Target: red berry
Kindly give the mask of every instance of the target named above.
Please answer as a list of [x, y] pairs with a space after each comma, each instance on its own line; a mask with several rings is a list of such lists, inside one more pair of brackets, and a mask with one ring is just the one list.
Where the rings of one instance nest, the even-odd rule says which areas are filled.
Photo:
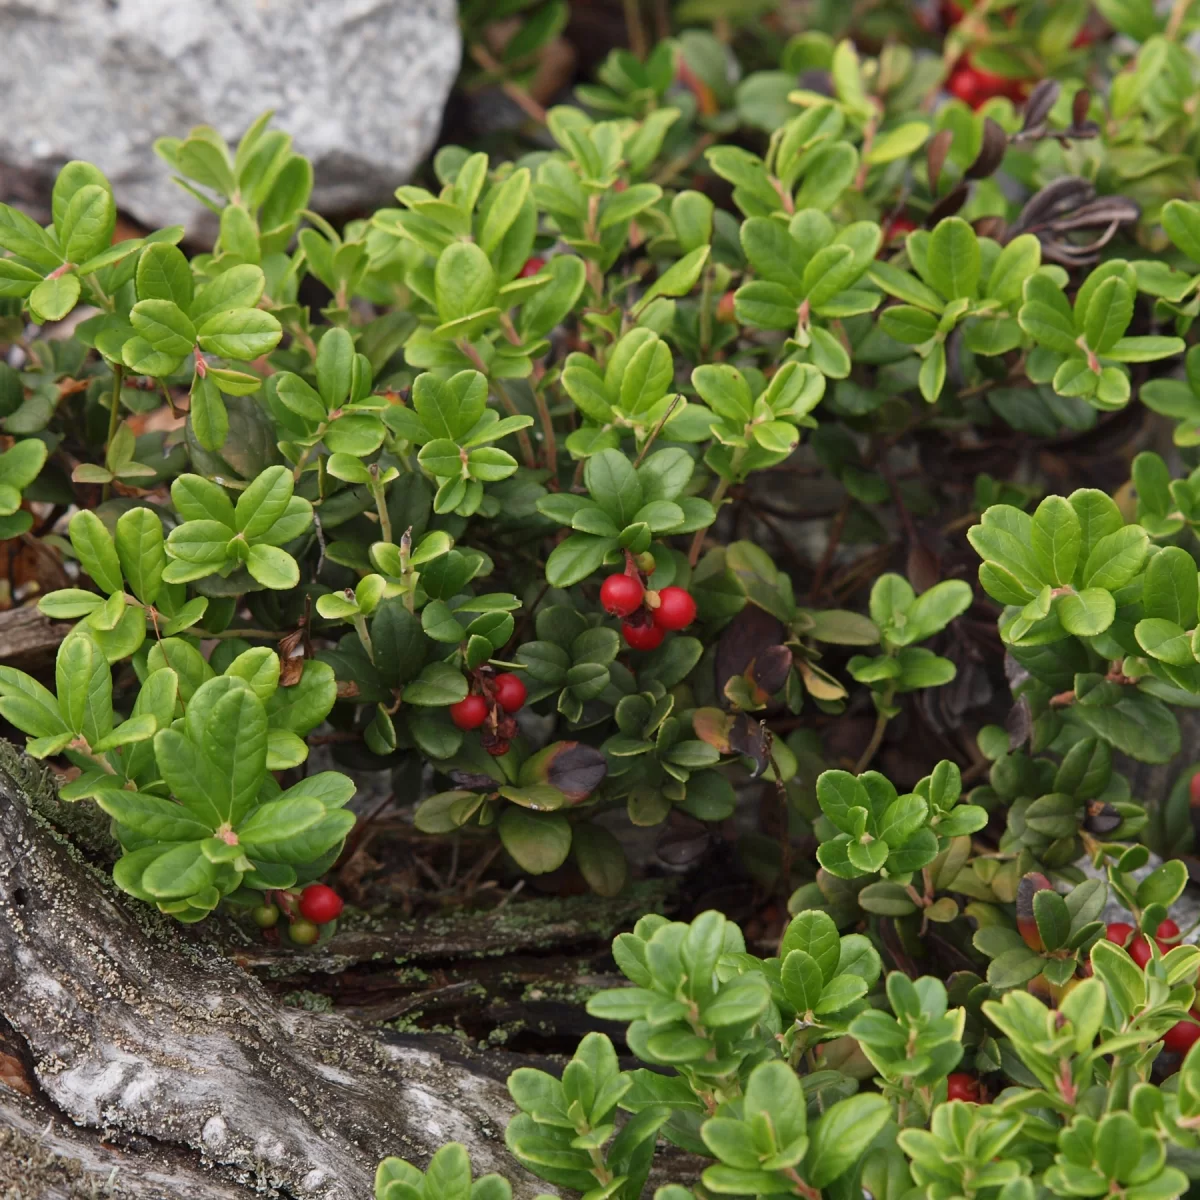
[[538, 274], [545, 265], [545, 260], [539, 257], [534, 256], [529, 258], [524, 264], [518, 273], [518, 278], [526, 278]]
[[632, 576], [624, 574], [614, 574], [605, 579], [600, 590], [600, 601], [605, 610], [614, 616], [625, 617], [630, 615], [641, 606], [644, 596], [644, 589], [641, 583]]
[[288, 929], [289, 938], [294, 943], [300, 945], [312, 945], [317, 941], [320, 935], [317, 925], [309, 920], [297, 920], [292, 922]]
[[978, 1079], [968, 1073], [958, 1072], [949, 1075], [947, 1081], [947, 1099], [978, 1103], [980, 1096], [980, 1088]]
[[1179, 937], [1180, 930], [1177, 924], [1171, 919], [1167, 918], [1158, 925], [1155, 936], [1157, 940], [1163, 941], [1172, 942]]
[[1200, 771], [1197, 771], [1191, 778], [1189, 784], [1189, 800], [1191, 806], [1200, 806]]
[[331, 888], [323, 884], [313, 884], [304, 888], [299, 903], [299, 909], [302, 916], [317, 925], [326, 924], [336, 919], [341, 913], [344, 906], [342, 898]]
[[1163, 1042], [1166, 1049], [1176, 1054], [1185, 1055], [1196, 1041], [1200, 1039], [1200, 1025], [1194, 1020], [1186, 1020], [1177, 1023], [1163, 1035]]
[[658, 594], [660, 604], [653, 611], [654, 624], [665, 631], [681, 630], [691, 624], [697, 613], [696, 602], [686, 590], [676, 585], [662, 589]]
[[502, 674], [495, 677], [494, 684], [496, 700], [506, 712], [513, 713], [517, 711], [524, 705], [527, 695], [527, 690], [520, 678], [512, 674]]
[[957, 67], [952, 70], [946, 85], [947, 91], [952, 95], [974, 109], [982, 102], [974, 73], [968, 69]]
[[1124, 947], [1134, 932], [1133, 925], [1122, 922], [1116, 922], [1107, 924], [1105, 936], [1108, 941]]
[[649, 651], [658, 647], [662, 642], [665, 636], [665, 631], [660, 627], [656, 625], [633, 626], [625, 622], [622, 626], [622, 634], [629, 646], [634, 649], [644, 651]]
[[1027, 81], [1000, 76], [974, 66], [968, 58], [963, 58], [954, 67], [946, 87], [950, 93], [974, 109], [978, 109], [988, 100], [1003, 96], [1019, 103], [1023, 99], [1027, 89]]
[[734, 291], [726, 291], [721, 297], [717, 304], [715, 316], [718, 323], [736, 324]]
[[916, 223], [906, 216], [900, 215], [889, 220], [884, 229], [884, 240], [889, 243], [903, 238], [908, 234], [915, 231], [918, 227]]
[[1139, 933], [1127, 948], [1128, 952], [1133, 960], [1143, 970], [1152, 959], [1152, 950], [1148, 939]]
[[952, 26], [962, 21], [966, 14], [965, 8], [954, 0], [944, 0], [941, 7], [942, 13], [942, 18], [945, 25]]
[[488, 715], [488, 704], [481, 695], [471, 694], [461, 701], [451, 705], [449, 710], [452, 721], [460, 729], [465, 731], [475, 729], [482, 725]]

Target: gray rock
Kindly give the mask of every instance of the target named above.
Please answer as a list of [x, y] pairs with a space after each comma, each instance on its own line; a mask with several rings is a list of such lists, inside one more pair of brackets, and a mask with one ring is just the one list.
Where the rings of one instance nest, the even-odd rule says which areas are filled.
[[274, 108], [277, 126], [293, 134], [297, 151], [313, 159], [316, 179], [313, 207], [326, 212], [351, 212], [386, 200], [428, 153], [438, 132], [444, 104], [459, 67], [461, 47], [454, 0], [104, 0], [0, 0], [0, 86], [5, 112], [0, 141], [0, 185], [14, 200], [29, 200], [33, 182], [44, 185], [64, 162], [77, 157], [92, 161], [110, 177], [121, 208], [148, 227], [185, 222], [195, 229], [201, 208], [170, 181], [170, 172], [151, 150], [156, 137], [184, 135], [195, 124], [209, 124], [235, 140], [261, 111]]
[[[1200, 943], [1200, 927], [1192, 928], [1200, 918], [1200, 890], [1189, 885], [1170, 910], [1172, 918], [1185, 933], [1181, 940], [1185, 943]], [[1110, 890], [1108, 901], [1100, 919], [1106, 923], [1131, 921], [1131, 915]], [[1164, 861], [1152, 852], [1146, 866], [1130, 873], [1132, 879], [1139, 882], [1155, 870]], [[1107, 883], [1107, 869], [1095, 869], [1088, 858], [1084, 858], [1077, 864], [1089, 878], [1097, 878]]]

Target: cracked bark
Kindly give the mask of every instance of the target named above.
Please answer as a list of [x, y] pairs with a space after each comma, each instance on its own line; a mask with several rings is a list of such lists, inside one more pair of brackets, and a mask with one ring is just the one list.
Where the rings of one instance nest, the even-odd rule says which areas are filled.
[[0, 1087], [0, 1196], [36, 1200], [95, 1200], [99, 1194], [109, 1200], [173, 1200], [184, 1195], [190, 1200], [244, 1200], [245, 1189], [202, 1168], [189, 1152], [172, 1147], [127, 1146], [122, 1148], [104, 1143], [95, 1133], [71, 1125], [46, 1100], [37, 1101]]
[[[342, 1017], [279, 1007], [255, 979], [192, 933], [121, 894], [75, 843], [88, 837], [86, 810], [59, 804], [43, 771], [0, 741], [0, 1011], [24, 1043], [43, 1100], [90, 1135], [61, 1126], [65, 1146], [84, 1144], [95, 1162], [116, 1166], [130, 1197], [198, 1196], [220, 1200], [252, 1190], [320, 1200], [359, 1200], [370, 1195], [376, 1161], [390, 1153], [422, 1163], [448, 1139], [466, 1143], [478, 1170], [507, 1173], [519, 1198], [547, 1190], [519, 1169], [503, 1150], [503, 1129], [512, 1110], [503, 1086], [483, 1072], [419, 1046], [386, 1042]], [[27, 1102], [6, 1092], [0, 1125], [20, 1130], [13, 1107]], [[176, 1185], [163, 1182], [181, 1162], [191, 1164]], [[206, 1191], [193, 1190], [196, 1175], [211, 1179]], [[69, 821], [71, 839], [59, 828]]]

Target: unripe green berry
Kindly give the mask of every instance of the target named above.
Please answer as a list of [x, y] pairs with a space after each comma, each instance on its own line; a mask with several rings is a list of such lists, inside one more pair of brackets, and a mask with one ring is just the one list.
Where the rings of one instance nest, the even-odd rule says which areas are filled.
[[292, 942], [299, 945], [312, 945], [318, 940], [320, 933], [318, 926], [314, 923], [306, 919], [300, 919], [293, 922], [289, 928], [289, 937]]
[[275, 904], [267, 904], [255, 908], [251, 914], [258, 927], [265, 929], [273, 928], [277, 925], [280, 915], [280, 909]]

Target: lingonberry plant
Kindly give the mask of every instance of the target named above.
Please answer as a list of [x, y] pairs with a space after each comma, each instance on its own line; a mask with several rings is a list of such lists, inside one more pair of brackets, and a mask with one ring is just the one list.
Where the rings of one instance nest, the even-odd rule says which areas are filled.
[[[1085, 978], [1075, 978], [1050, 1005], [1018, 988], [996, 996], [978, 976], [960, 971], [949, 980], [887, 972], [871, 940], [859, 933], [841, 934], [826, 911], [799, 912], [784, 932], [777, 958], [749, 955], [740, 929], [712, 910], [686, 924], [648, 915], [613, 944], [614, 958], [632, 986], [598, 992], [587, 1004], [593, 1015], [624, 1026], [627, 1047], [646, 1067], [623, 1071], [608, 1035], [591, 1032], [558, 1078], [537, 1069], [518, 1068], [507, 1082], [519, 1112], [508, 1125], [505, 1142], [520, 1165], [554, 1186], [633, 1199], [643, 1193], [659, 1138], [702, 1158], [690, 1190], [676, 1183], [656, 1191], [656, 1200], [712, 1195], [834, 1197], [1103, 1195], [1176, 1197], [1187, 1191], [1200, 1075], [1199, 1024], [1188, 1015], [1200, 966], [1197, 947], [1177, 946], [1137, 964], [1113, 939], [1094, 941]], [[510, 1196], [508, 1180], [490, 1175], [473, 1183], [465, 1149], [451, 1144], [435, 1155], [426, 1175], [402, 1160], [385, 1159], [377, 1174], [377, 1198]], [[1170, 1091], [1151, 1082], [1152, 1066], [1163, 1050], [1184, 1059]]]
[[[1147, 768], [1173, 762], [1200, 697], [1200, 345], [1200, 146], [1195, 111], [1200, 10], [1188, 0], [1027, 0], [803, 6], [805, 29], [761, 5], [681, 4], [679, 35], [612, 53], [572, 102], [544, 110], [528, 91], [532, 57], [564, 25], [563, 4], [462, 5], [470, 84], [498, 82], [539, 130], [505, 157], [447, 144], [394, 204], [338, 229], [309, 209], [312, 169], [264, 114], [232, 148], [207, 126], [158, 143], [162, 159], [219, 220], [211, 252], [185, 255], [179, 227], [116, 241], [113, 191], [95, 166], [73, 161], [58, 174], [47, 225], [0, 206], [0, 533], [55, 564], [37, 607], [67, 627], [51, 681], [0, 665], [0, 715], [64, 773], [62, 794], [110, 817], [119, 887], [186, 922], [223, 907], [300, 948], [334, 936], [343, 900], [324, 882], [354, 826], [352, 778], [333, 769], [304, 774], [314, 736], [343, 768], [394, 768], [414, 830], [488, 866], [614, 896], [627, 885], [632, 830], [659, 827], [658, 861], [721, 853], [752, 881], [781, 943], [708, 911], [689, 924], [650, 914], [613, 947], [631, 986], [594, 995], [588, 1007], [646, 1068], [624, 1071], [608, 1034], [588, 1035], [561, 1077], [517, 1070], [508, 1143], [516, 1160], [554, 1186], [634, 1200], [661, 1138], [702, 1157], [696, 1195], [1034, 1200], [1044, 1194], [1166, 1200], [1200, 1179], [1199, 956], [1181, 914], [1200, 803], [1200, 769], [1146, 790]], [[380, 1200], [506, 1198], [509, 1186], [448, 1147], [425, 1171], [392, 1159], [379, 1170]], [[526, 18], [498, 58], [493, 21], [520, 7]]]

